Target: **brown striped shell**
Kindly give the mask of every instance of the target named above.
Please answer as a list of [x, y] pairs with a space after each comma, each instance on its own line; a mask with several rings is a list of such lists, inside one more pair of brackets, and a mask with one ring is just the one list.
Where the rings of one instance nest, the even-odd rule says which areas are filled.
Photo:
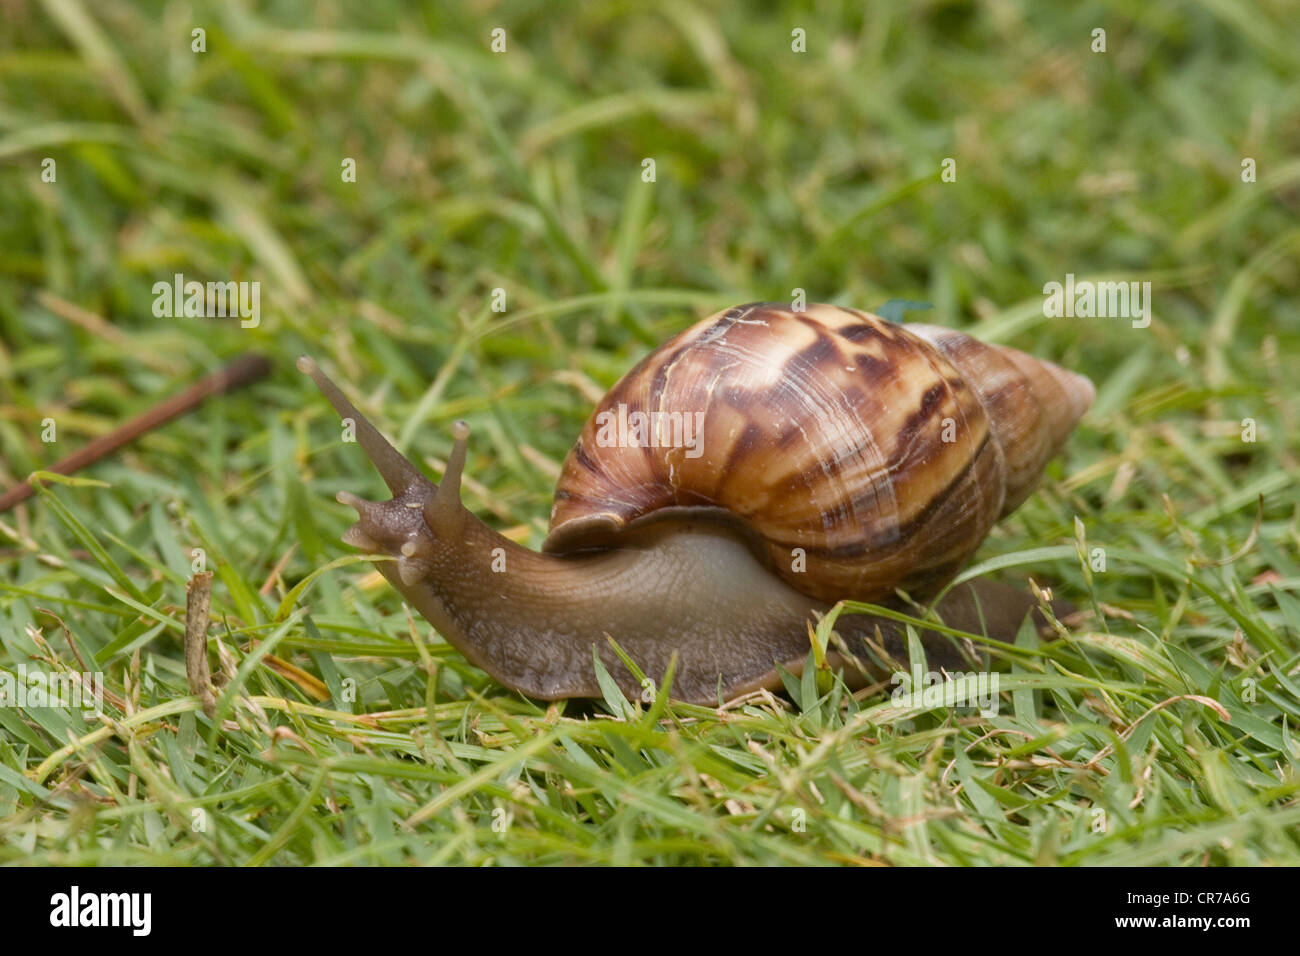
[[1088, 379], [1020, 352], [935, 326], [893, 324], [866, 312], [815, 304], [798, 313], [779, 303], [743, 305], [705, 319], [653, 351], [614, 386], [587, 422], [566, 460], [558, 483], [545, 550], [557, 553], [618, 544], [619, 535], [649, 522], [722, 516], [746, 532], [771, 567], [799, 591], [822, 600], [883, 600], [901, 587], [917, 598], [931, 594], [959, 570], [998, 519], [1023, 501], [1094, 397]]

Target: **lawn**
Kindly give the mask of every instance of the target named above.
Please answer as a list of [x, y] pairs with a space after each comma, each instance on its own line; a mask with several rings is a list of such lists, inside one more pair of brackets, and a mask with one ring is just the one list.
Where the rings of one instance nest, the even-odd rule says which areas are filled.
[[[0, 674], [102, 671], [103, 710], [0, 705], [0, 862], [50, 864], [821, 864], [1300, 865], [1300, 60], [1292, 2], [1201, 2], [644, 4], [0, 0], [0, 490], [13, 486], [249, 352], [270, 360], [266, 378], [216, 397], [0, 514]], [[354, 518], [335, 492], [380, 498], [383, 485], [294, 361], [311, 353], [407, 455], [440, 476], [457, 418], [472, 426], [464, 503], [511, 540], [540, 547], [560, 465], [597, 399], [650, 349], [708, 313], [744, 302], [793, 298], [829, 302], [962, 329], [1090, 375], [1098, 399], [1036, 493], [983, 543], [975, 574], [1040, 584], [1092, 613], [1048, 640], [1024, 630], [1015, 647], [998, 647], [998, 713], [892, 701], [890, 684], [852, 692], [826, 674], [716, 708], [623, 699], [545, 704], [505, 690], [444, 642], [340, 536]], [[1150, 283], [1149, 319], [1048, 316], [1044, 285], [1068, 280]], [[157, 286], [185, 280], [260, 284], [255, 317], [167, 316]], [[213, 571], [208, 657], [217, 686], [213, 708], [189, 690], [184, 647], [187, 581]]]

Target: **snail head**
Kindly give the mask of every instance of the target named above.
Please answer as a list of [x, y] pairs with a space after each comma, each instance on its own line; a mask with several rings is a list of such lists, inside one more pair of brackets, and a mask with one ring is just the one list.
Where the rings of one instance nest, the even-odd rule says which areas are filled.
[[441, 484], [433, 484], [370, 423], [310, 357], [303, 356], [297, 361], [298, 369], [309, 376], [343, 419], [354, 423], [356, 439], [394, 496], [386, 502], [372, 502], [342, 490], [336, 500], [357, 510], [360, 519], [343, 534], [343, 541], [357, 548], [398, 559], [398, 570], [403, 580], [416, 578], [424, 571], [423, 565], [433, 557], [436, 542], [458, 539], [466, 513], [460, 501], [460, 485], [467, 452], [469, 425], [462, 420], [452, 424], [453, 447]]

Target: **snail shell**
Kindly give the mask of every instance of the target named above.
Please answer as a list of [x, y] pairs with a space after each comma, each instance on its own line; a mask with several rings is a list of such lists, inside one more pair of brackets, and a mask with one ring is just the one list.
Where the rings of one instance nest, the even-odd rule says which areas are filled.
[[[742, 532], [760, 557], [796, 590], [820, 600], [882, 601], [900, 587], [919, 599], [932, 594], [956, 574], [998, 519], [1020, 505], [1095, 396], [1089, 379], [1023, 353], [935, 326], [894, 324], [868, 313], [823, 304], [796, 312], [781, 303], [743, 305], [704, 319], [651, 353], [616, 384], [590, 417], [562, 467], [544, 551], [561, 553], [616, 546], [622, 534], [651, 523], [690, 516], [726, 522]], [[612, 440], [616, 421], [637, 422], [638, 412], [651, 424], [635, 442]]]

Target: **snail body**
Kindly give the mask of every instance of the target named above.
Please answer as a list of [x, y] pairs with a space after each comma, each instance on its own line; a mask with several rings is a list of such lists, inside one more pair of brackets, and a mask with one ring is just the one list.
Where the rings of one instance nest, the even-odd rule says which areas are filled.
[[[609, 646], [607, 634], [653, 679], [661, 678], [676, 655], [672, 694], [683, 701], [712, 702], [780, 683], [777, 664], [797, 672], [809, 652], [809, 626], [841, 598], [889, 604], [900, 589], [919, 601], [933, 596], [959, 571], [996, 521], [1022, 502], [1093, 399], [1088, 379], [1016, 351], [933, 326], [892, 324], [867, 313], [818, 304], [799, 312], [771, 303], [743, 306], [709, 317], [657, 348], [617, 383], [593, 412], [563, 465], [543, 552], [524, 549], [488, 528], [461, 505], [458, 494], [469, 429], [460, 422], [443, 481], [436, 486], [396, 451], [308, 358], [299, 361], [343, 417], [355, 420], [358, 440], [392, 491], [392, 500], [377, 504], [340, 494], [361, 516], [343, 540], [397, 560], [377, 562], [380, 571], [448, 641], [502, 684], [541, 699], [600, 696], [591, 649], [627, 694], [641, 689]], [[1005, 639], [1013, 636], [1034, 601], [1014, 588], [985, 582], [953, 589], [936, 609], [950, 627]], [[902, 644], [894, 623], [867, 615], [845, 615], [835, 625], [850, 654], [865, 656], [876, 638], [893, 654]], [[959, 660], [950, 644], [941, 644], [939, 659]]]

